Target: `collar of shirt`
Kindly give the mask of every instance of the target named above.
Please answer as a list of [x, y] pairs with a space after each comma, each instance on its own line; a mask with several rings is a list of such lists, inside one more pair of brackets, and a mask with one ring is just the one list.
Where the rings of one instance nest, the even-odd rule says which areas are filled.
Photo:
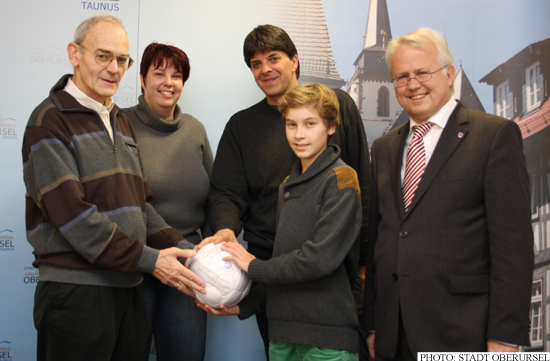
[[[445, 126], [450, 116], [456, 107], [457, 106], [457, 102], [452, 96], [449, 101], [435, 114], [427, 121], [434, 123], [434, 124], [423, 138], [426, 163], [426, 168], [429, 162]], [[401, 170], [401, 183], [403, 181], [405, 174], [407, 151], [413, 136], [412, 126], [419, 125], [411, 119], [409, 122], [409, 133], [406, 140]]]
[[94, 111], [100, 116], [111, 139], [113, 140], [113, 134], [112, 127], [110, 121], [110, 113], [114, 106], [114, 103], [111, 97], [106, 98], [106, 102], [108, 103], [108, 106], [103, 105], [90, 97], [80, 90], [72, 80], [70, 77], [64, 89], [64, 90], [76, 99], [81, 105]]

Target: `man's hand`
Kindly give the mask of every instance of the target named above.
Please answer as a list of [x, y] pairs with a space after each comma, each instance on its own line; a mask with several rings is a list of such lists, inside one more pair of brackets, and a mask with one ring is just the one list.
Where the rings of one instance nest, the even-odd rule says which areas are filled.
[[231, 242], [238, 243], [238, 241], [233, 231], [227, 228], [226, 229], [222, 229], [218, 231], [215, 235], [205, 238], [197, 245], [196, 250], [198, 250], [207, 244], [211, 243], [218, 244], [222, 242]]
[[204, 294], [206, 292], [204, 281], [194, 273], [182, 265], [178, 259], [178, 257], [189, 258], [195, 255], [195, 250], [184, 250], [176, 247], [172, 247], [164, 250], [160, 250], [158, 259], [152, 274], [163, 283], [176, 288], [187, 295], [194, 297], [193, 289]]
[[246, 250], [241, 244], [237, 243], [224, 242], [221, 248], [222, 251], [226, 251], [232, 255], [227, 257], [222, 258], [222, 260], [230, 260], [235, 262], [239, 268], [248, 273], [248, 269], [250, 262], [256, 258], [255, 256], [246, 251]]
[[215, 308], [205, 304], [203, 304], [195, 300], [196, 305], [200, 308], [207, 312], [215, 315], [220, 316], [239, 315], [240, 313], [240, 309], [238, 305], [227, 307], [225, 305], [221, 305], [220, 308]]
[[375, 359], [375, 334], [376, 333], [372, 332], [368, 335], [366, 340], [369, 353], [372, 359]]
[[512, 346], [501, 343], [496, 341], [491, 340], [487, 340], [487, 351], [490, 352], [519, 352], [519, 346]]

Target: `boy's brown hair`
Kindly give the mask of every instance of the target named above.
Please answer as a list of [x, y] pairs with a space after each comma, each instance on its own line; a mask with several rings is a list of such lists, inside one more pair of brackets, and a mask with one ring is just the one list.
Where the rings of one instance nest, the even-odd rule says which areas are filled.
[[334, 125], [338, 127], [340, 123], [339, 112], [339, 103], [335, 92], [324, 85], [315, 83], [303, 83], [291, 89], [282, 96], [278, 103], [278, 107], [285, 120], [289, 109], [305, 106], [315, 109], [323, 120], [327, 129]]

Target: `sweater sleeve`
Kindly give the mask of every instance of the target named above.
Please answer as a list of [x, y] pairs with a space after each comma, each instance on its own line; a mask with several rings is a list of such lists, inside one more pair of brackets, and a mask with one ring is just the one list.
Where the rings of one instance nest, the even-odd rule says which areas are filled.
[[338, 97], [340, 105], [340, 110], [341, 130], [344, 134], [342, 144], [337, 144], [340, 146], [342, 153], [341, 157], [343, 161], [354, 169], [357, 173], [361, 192], [362, 214], [362, 223], [360, 233], [360, 253], [359, 262], [362, 266], [366, 264], [366, 258], [368, 238], [370, 197], [371, 173], [371, 169], [368, 142], [360, 113], [355, 103], [348, 94], [341, 90], [335, 90]]
[[239, 308], [240, 312], [238, 316], [241, 320], [246, 319], [253, 315], [258, 314], [265, 312], [266, 308], [266, 304], [267, 292], [266, 285], [262, 283], [256, 283], [250, 292], [239, 304]]
[[213, 233], [225, 228], [231, 229], [236, 236], [241, 232], [242, 226], [241, 220], [247, 211], [250, 203], [248, 187], [243, 161], [236, 119], [232, 118], [227, 124], [221, 139], [219, 143], [215, 161], [213, 166], [211, 178], [211, 185], [209, 195], [209, 213], [208, 222]]
[[[312, 232], [312, 238], [304, 242], [301, 248], [265, 261], [255, 259], [250, 263], [248, 271], [250, 279], [270, 285], [289, 285], [316, 280], [324, 276], [332, 273], [343, 264], [344, 260], [356, 242], [361, 220], [361, 210], [358, 206], [359, 199], [358, 194], [354, 188], [344, 188], [340, 189], [335, 185], [333, 185], [334, 190], [327, 195], [320, 210], [319, 217]], [[285, 226], [279, 223], [280, 228]]]

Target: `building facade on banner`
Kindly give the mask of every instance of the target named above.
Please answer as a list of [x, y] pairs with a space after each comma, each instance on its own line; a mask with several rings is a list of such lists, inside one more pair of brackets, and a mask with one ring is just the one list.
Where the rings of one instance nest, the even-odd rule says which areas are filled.
[[290, 2], [282, 2], [266, 0], [263, 5], [268, 13], [267, 19], [268, 23], [283, 28], [288, 34], [297, 48], [300, 65], [300, 74], [299, 83], [321, 83], [332, 89], [340, 88], [346, 84], [339, 74], [334, 60], [325, 14], [321, 0], [297, 0]]
[[385, 59], [385, 53], [387, 45], [392, 38], [391, 30], [386, 0], [371, 0], [366, 28], [363, 37], [363, 46], [354, 64], [356, 70], [347, 85], [347, 91], [354, 100], [361, 114], [369, 143], [389, 131], [392, 124], [402, 110], [395, 96], [394, 89]]
[[[362, 49], [354, 64], [356, 71], [347, 85], [347, 91], [354, 100], [362, 116], [366, 133], [370, 144], [378, 137], [401, 125], [409, 120], [408, 114], [403, 111], [395, 95], [394, 88], [385, 59], [385, 53], [387, 45], [392, 38], [391, 28], [386, 0], [371, 0]], [[455, 75], [453, 97], [459, 100], [468, 108], [481, 111], [485, 111], [462, 66]]]
[[265, 19], [270, 23], [285, 29], [297, 47], [300, 61], [300, 74], [299, 83], [320, 83], [326, 85], [330, 88], [340, 88], [346, 85], [348, 92], [357, 105], [362, 117], [369, 144], [378, 137], [386, 133], [402, 109], [396, 99], [385, 60], [385, 48], [391, 37], [391, 32], [386, 0], [371, 0], [366, 29], [364, 35], [363, 48], [354, 64], [357, 69], [348, 84], [339, 75], [333, 56], [322, 0], [299, 0], [292, 2], [275, 2], [271, 0], [264, 0], [263, 5], [269, 14]]
[[530, 351], [550, 351], [550, 184], [550, 105], [548, 83], [550, 76], [550, 38], [531, 44], [483, 77], [480, 81], [493, 86], [493, 94], [494, 114], [510, 119], [517, 123], [521, 129], [526, 160], [531, 183], [531, 207], [534, 238], [535, 266], [533, 278], [531, 306], [531, 344]]

